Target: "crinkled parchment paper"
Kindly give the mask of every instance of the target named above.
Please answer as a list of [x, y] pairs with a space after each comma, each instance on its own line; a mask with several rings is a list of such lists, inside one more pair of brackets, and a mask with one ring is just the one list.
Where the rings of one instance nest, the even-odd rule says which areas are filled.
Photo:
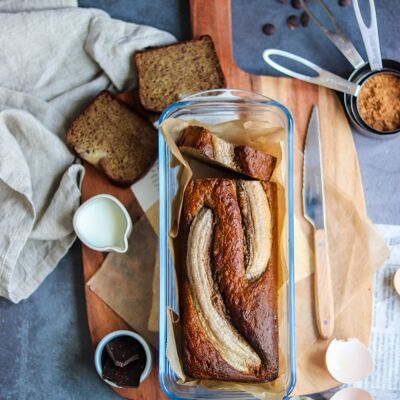
[[[370, 299], [365, 299], [365, 294], [371, 285], [372, 275], [383, 263], [388, 254], [388, 250], [383, 240], [364, 212], [356, 207], [344, 192], [337, 187], [325, 175], [325, 189], [327, 230], [334, 296], [335, 318], [334, 338], [355, 337], [368, 344], [371, 319]], [[158, 291], [158, 268], [153, 275], [155, 256], [149, 249], [157, 246], [157, 239], [146, 220], [134, 225], [128, 254], [111, 253], [89, 283], [90, 287], [127, 322], [153, 344], [157, 345], [157, 335], [153, 331], [157, 329]], [[297, 382], [294, 394], [304, 394], [322, 391], [339, 384], [329, 376], [325, 366], [325, 354], [329, 341], [319, 339], [315, 323], [313, 277], [313, 237], [311, 225], [303, 218], [301, 201], [295, 202], [295, 239]], [[210, 128], [216, 134], [236, 144], [248, 144], [273, 154], [280, 160], [272, 179], [279, 183], [278, 204], [279, 208], [280, 254], [279, 281], [283, 288], [286, 279], [285, 218], [284, 179], [286, 162], [282, 161], [284, 133], [281, 129], [266, 126], [255, 121], [216, 125]], [[180, 206], [185, 185], [191, 176], [191, 165], [197, 177], [217, 176], [215, 170], [197, 162], [186, 163], [175, 144], [187, 122], [170, 119], [165, 121], [162, 128], [168, 144], [175, 157], [173, 164], [182, 166], [178, 175], [179, 191], [172, 206], [174, 211], [171, 241], [177, 234]], [[218, 389], [245, 390], [260, 398], [271, 399], [280, 398], [283, 385], [282, 379], [285, 368], [285, 360], [281, 350], [281, 378], [271, 384], [249, 385], [215, 381], [201, 381], [202, 386]], [[200, 382], [185, 379], [179, 359], [180, 333], [179, 324], [170, 310], [167, 352], [171, 365], [185, 384], [192, 385]], [[282, 322], [282, 304], [280, 301], [280, 340], [286, 340]], [[142, 252], [135, 252], [138, 240], [143, 242]], [[293, 157], [302, 160], [303, 154], [297, 150]], [[295, 175], [301, 175], [301, 171], [295, 171]]]
[[128, 250], [125, 254], [110, 253], [106, 258], [101, 267], [86, 284], [94, 292], [132, 327], [157, 349], [158, 345], [158, 273], [158, 238], [145, 214], [134, 225], [128, 243]]
[[[179, 319], [169, 310], [167, 345], [167, 354], [171, 367], [179, 377], [179, 383], [185, 385], [195, 385], [199, 384], [210, 389], [233, 390], [241, 390], [249, 392], [256, 397], [268, 399], [280, 399], [285, 390], [285, 377], [287, 361], [285, 357], [284, 345], [287, 340], [288, 330], [286, 329], [285, 312], [286, 304], [284, 304], [286, 291], [287, 275], [286, 259], [287, 255], [286, 231], [285, 176], [285, 163], [283, 159], [285, 144], [285, 132], [281, 127], [272, 126], [267, 122], [240, 120], [210, 125], [195, 121], [185, 121], [171, 118], [164, 121], [161, 126], [161, 130], [174, 158], [173, 165], [180, 168], [178, 175], [178, 191], [172, 206], [172, 222], [170, 250], [174, 260], [174, 247], [172, 242], [177, 235], [184, 190], [190, 178], [226, 176], [233, 176], [229, 172], [216, 169], [198, 161], [187, 161], [180, 152], [176, 144], [179, 140], [183, 129], [189, 125], [196, 125], [205, 126], [214, 134], [234, 144], [248, 145], [273, 155], [277, 158], [277, 165], [271, 180], [277, 183], [278, 191], [278, 242], [279, 252], [277, 270], [278, 268], [278, 314], [280, 358], [280, 364], [279, 377], [272, 382], [260, 384], [251, 384], [209, 380], [194, 380], [184, 375], [181, 363], [180, 348], [181, 337]], [[175, 273], [179, 273], [178, 267]]]
[[[363, 298], [371, 282], [373, 273], [381, 266], [388, 255], [388, 250], [383, 240], [365, 213], [359, 210], [347, 195], [326, 178], [325, 187], [327, 231], [334, 294], [335, 322], [334, 338], [356, 337], [368, 344], [371, 320], [370, 300]], [[302, 215], [302, 204], [295, 203], [295, 263], [296, 297], [296, 333], [297, 383], [294, 394], [302, 394], [318, 392], [339, 384], [330, 377], [325, 366], [325, 353], [330, 341], [320, 339], [316, 328], [313, 274], [314, 264], [314, 248], [312, 228]], [[282, 161], [282, 145], [284, 131], [263, 125], [256, 121], [242, 122], [209, 126], [212, 132], [227, 140], [237, 144], [247, 144], [270, 153], [278, 157], [279, 162], [272, 180], [278, 182], [280, 189], [279, 203], [280, 213], [278, 218], [280, 226], [280, 285], [286, 281], [285, 217], [284, 180], [286, 163]], [[184, 376], [179, 357], [179, 323], [171, 316], [169, 323], [168, 355], [171, 365], [180, 377], [183, 383], [190, 385], [199, 383], [207, 387], [217, 389], [245, 390], [257, 397], [265, 399], [280, 398], [284, 382], [282, 381], [285, 366], [281, 364], [280, 379], [268, 384], [238, 384], [230, 382], [206, 381], [199, 382], [187, 380]], [[180, 190], [173, 206], [173, 214], [175, 218], [171, 235], [176, 236], [180, 205], [185, 184], [190, 178], [190, 168], [179, 152], [175, 144], [187, 122], [167, 119], [162, 127], [163, 133], [177, 163], [183, 165], [179, 181]], [[280, 335], [285, 335], [282, 325], [282, 318], [280, 318]], [[302, 158], [304, 154], [297, 152], [293, 156]], [[280, 340], [286, 340], [286, 336], [280, 336]], [[173, 332], [178, 336], [176, 342]], [[282, 302], [279, 310], [282, 312]]]

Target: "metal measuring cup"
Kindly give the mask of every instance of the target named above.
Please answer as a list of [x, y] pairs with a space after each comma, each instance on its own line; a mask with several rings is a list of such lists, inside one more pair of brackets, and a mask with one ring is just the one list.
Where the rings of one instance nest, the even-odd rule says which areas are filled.
[[[373, 0], [369, 0], [371, 20], [370, 28], [366, 26], [361, 15], [357, 0], [353, 0], [354, 8], [368, 56], [370, 62], [365, 62], [341, 28], [330, 10], [322, 0], [318, 0], [323, 10], [332, 23], [333, 29], [326, 28], [321, 22], [301, 0], [304, 8], [320, 29], [339, 50], [353, 66], [354, 70], [347, 80], [337, 75], [323, 69], [310, 61], [286, 51], [274, 49], [264, 50], [263, 57], [268, 64], [280, 72], [292, 77], [311, 83], [327, 87], [344, 93], [344, 105], [352, 125], [361, 133], [370, 137], [379, 138], [391, 138], [400, 132], [400, 128], [393, 131], [378, 131], [367, 124], [362, 118], [358, 109], [357, 98], [367, 80], [377, 74], [390, 74], [400, 76], [400, 63], [393, 60], [382, 60], [380, 53], [375, 8]], [[316, 72], [317, 76], [313, 77], [292, 70], [271, 59], [271, 56], [278, 56], [292, 60], [301, 64]]]

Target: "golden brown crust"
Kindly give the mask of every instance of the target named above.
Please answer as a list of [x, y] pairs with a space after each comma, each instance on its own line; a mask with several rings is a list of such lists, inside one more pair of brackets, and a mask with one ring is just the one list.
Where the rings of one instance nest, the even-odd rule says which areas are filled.
[[248, 146], [235, 146], [234, 150], [236, 163], [241, 166], [241, 172], [247, 175], [264, 181], [268, 181], [271, 177], [275, 167], [276, 163], [276, 158], [266, 153], [253, 148]]
[[[226, 168], [232, 169], [249, 177], [265, 181], [269, 181], [273, 173], [276, 163], [276, 158], [269, 154], [249, 146], [241, 145], [234, 145], [216, 137], [208, 129], [199, 126], [191, 125], [183, 131], [180, 143], [180, 148], [183, 153], [190, 156], [199, 158], [205, 161], [209, 160], [217, 163]], [[229, 160], [222, 160], [218, 158], [218, 151], [217, 147], [223, 144], [225, 148], [225, 152], [224, 156], [229, 158]], [[226, 152], [227, 148], [231, 150], [227, 156]]]
[[196, 126], [188, 126], [184, 131], [182, 135], [181, 142], [181, 147], [186, 147], [193, 148], [198, 150], [205, 156], [211, 159], [214, 159], [214, 154], [211, 134], [210, 134], [208, 130], [202, 127]]
[[271, 212], [273, 240], [271, 254], [266, 270], [260, 277], [254, 280], [249, 280], [245, 277], [244, 240], [242, 217], [237, 192], [237, 186], [241, 181], [226, 179], [199, 179], [190, 182], [185, 193], [182, 214], [180, 239], [181, 247], [181, 265], [185, 267], [187, 254], [187, 244], [191, 223], [202, 208], [208, 208], [213, 211], [215, 223], [210, 255], [212, 272], [215, 283], [220, 291], [232, 325], [256, 352], [262, 361], [261, 366], [246, 372], [236, 370], [228, 364], [210, 342], [202, 330], [193, 301], [193, 295], [188, 279], [186, 267], [182, 268], [180, 287], [181, 312], [183, 331], [183, 363], [185, 371], [191, 378], [226, 380], [248, 382], [262, 382], [274, 380], [278, 374], [278, 346], [276, 272], [277, 264], [276, 187], [274, 183], [261, 182], [267, 197]]

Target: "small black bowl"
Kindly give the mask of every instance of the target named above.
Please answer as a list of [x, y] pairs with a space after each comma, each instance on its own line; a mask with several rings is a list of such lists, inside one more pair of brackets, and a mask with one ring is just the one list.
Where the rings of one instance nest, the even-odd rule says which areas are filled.
[[[400, 128], [393, 131], [378, 131], [367, 124], [362, 118], [358, 110], [357, 101], [357, 97], [348, 94], [344, 94], [344, 105], [351, 123], [357, 131], [371, 138], [386, 139], [397, 137], [400, 132]], [[382, 74], [386, 73], [394, 75], [400, 76], [400, 63], [396, 61], [388, 59], [382, 59], [383, 69], [379, 71], [371, 71], [369, 63], [365, 63], [353, 71], [348, 80], [361, 86], [371, 77], [377, 74]]]

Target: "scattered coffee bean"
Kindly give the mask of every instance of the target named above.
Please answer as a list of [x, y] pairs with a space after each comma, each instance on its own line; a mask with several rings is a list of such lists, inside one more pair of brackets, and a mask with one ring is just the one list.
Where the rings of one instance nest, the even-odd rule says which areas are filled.
[[290, 29], [292, 30], [296, 29], [299, 25], [299, 18], [297, 17], [298, 16], [292, 15], [287, 18], [287, 24], [289, 28]]
[[304, 27], [307, 27], [309, 22], [310, 18], [308, 13], [304, 11], [301, 15], [300, 18], [301, 25]]
[[351, 4], [351, 0], [339, 0], [338, 2], [339, 6], [343, 7], [347, 6]]
[[302, 8], [302, 4], [301, 4], [300, 0], [291, 0], [291, 6], [296, 9], [300, 9]]
[[270, 23], [267, 23], [263, 25], [262, 29], [263, 33], [269, 36], [273, 35], [275, 33], [276, 29], [275, 25], [274, 25]]

